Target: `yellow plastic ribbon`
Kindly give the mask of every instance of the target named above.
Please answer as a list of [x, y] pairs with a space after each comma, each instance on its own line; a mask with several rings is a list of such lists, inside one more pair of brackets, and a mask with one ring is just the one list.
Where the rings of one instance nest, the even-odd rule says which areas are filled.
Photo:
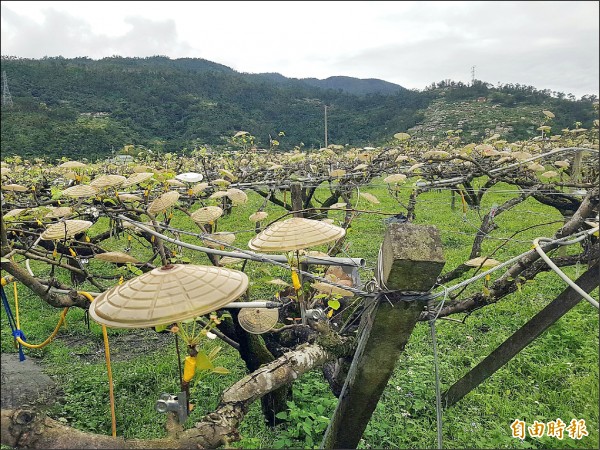
[[301, 284], [298, 273], [297, 272], [294, 268], [292, 271], [292, 279], [293, 285], [295, 290], [298, 291], [301, 289]]
[[188, 355], [185, 359], [183, 377], [183, 381], [187, 382], [191, 381], [195, 373], [196, 369], [196, 357], [193, 357]]

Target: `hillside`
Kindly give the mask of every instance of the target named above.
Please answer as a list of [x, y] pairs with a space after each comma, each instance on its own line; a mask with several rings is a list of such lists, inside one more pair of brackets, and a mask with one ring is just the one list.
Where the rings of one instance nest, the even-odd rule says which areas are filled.
[[431, 102], [429, 106], [425, 109], [423, 121], [407, 130], [410, 136], [440, 140], [446, 137], [448, 131], [462, 130], [462, 138], [467, 141], [482, 139], [486, 136], [497, 133], [504, 139], [511, 141], [519, 139], [525, 136], [532, 137], [540, 133], [536, 130], [541, 124], [543, 117], [540, 113], [540, 108], [536, 105], [523, 105], [513, 108], [508, 108], [498, 104], [494, 104], [488, 101], [476, 100], [456, 102], [450, 102], [444, 99], [438, 99]]
[[[499, 126], [504, 139], [528, 138], [543, 118], [542, 110], [547, 109], [557, 114], [553, 125], [559, 130], [578, 121], [588, 128], [595, 116], [592, 105], [593, 98], [576, 101], [556, 98], [534, 88], [516, 85], [494, 88], [482, 81], [470, 86], [440, 83], [422, 91], [404, 89], [400, 86], [380, 80], [361, 80], [348, 77], [330, 77], [320, 88], [314, 80], [287, 78], [279, 74], [245, 74], [211, 61], [189, 58], [173, 60], [159, 56], [150, 58], [129, 58], [113, 57], [95, 61], [88, 58], [46, 58], [39, 60], [2, 57], [1, 70], [6, 72], [14, 106], [2, 106], [1, 142], [3, 155], [102, 158], [128, 144], [141, 145], [161, 151], [178, 152], [206, 145], [215, 147], [226, 146], [237, 131], [244, 130], [255, 136], [257, 145], [267, 148], [276, 136], [281, 149], [293, 148], [318, 149], [324, 145], [324, 105], [328, 107], [328, 142], [354, 146], [370, 146], [384, 144], [396, 132], [409, 131], [426, 138], [463, 126], [465, 141], [476, 140], [488, 130]], [[378, 88], [389, 88], [388, 93], [372, 93]], [[483, 106], [476, 102], [481, 97], [487, 98]], [[362, 95], [349, 94], [349, 89]]]
[[308, 84], [325, 89], [333, 89], [357, 95], [364, 95], [376, 93], [380, 94], [389, 95], [396, 94], [401, 91], [407, 90], [399, 85], [382, 80], [376, 79], [359, 79], [351, 77], [341, 76], [334, 76], [322, 80], [315, 78], [305, 78], [300, 80]]

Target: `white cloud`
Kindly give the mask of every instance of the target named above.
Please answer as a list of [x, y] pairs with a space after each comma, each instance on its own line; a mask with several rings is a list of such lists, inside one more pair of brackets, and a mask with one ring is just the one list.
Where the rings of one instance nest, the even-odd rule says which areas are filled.
[[241, 72], [278, 72], [290, 77], [324, 77], [340, 75], [383, 79], [420, 90], [432, 82], [447, 79], [469, 82], [471, 66], [476, 66], [476, 78], [492, 83], [516, 83], [581, 95], [598, 94], [599, 14], [598, 2], [579, 1], [567, 2], [307, 2], [95, 2], [70, 2], [2, 1], [2, 54], [34, 58], [60, 55], [65, 57], [86, 56], [96, 59], [113, 55], [142, 57], [156, 55], [203, 58], [227, 65]]

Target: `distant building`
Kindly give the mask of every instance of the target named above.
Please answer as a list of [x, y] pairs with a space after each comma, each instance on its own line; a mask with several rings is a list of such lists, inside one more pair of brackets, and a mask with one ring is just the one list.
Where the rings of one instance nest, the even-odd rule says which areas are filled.
[[110, 115], [110, 113], [106, 112], [86, 112], [78, 114], [81, 116], [93, 117], [94, 118], [106, 117]]
[[134, 161], [134, 157], [130, 155], [126, 155], [120, 154], [116, 155], [112, 158], [110, 158], [106, 161], [109, 163], [118, 164], [125, 164]]

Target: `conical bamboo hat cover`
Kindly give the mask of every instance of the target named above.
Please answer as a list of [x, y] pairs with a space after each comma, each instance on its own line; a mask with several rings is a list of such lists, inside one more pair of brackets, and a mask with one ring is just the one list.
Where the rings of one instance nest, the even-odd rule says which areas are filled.
[[116, 252], [107, 252], [95, 255], [95, 259], [109, 262], [118, 263], [140, 263], [137, 259], [128, 254], [120, 252], [114, 251]]
[[238, 321], [241, 327], [246, 331], [252, 334], [262, 334], [272, 329], [277, 324], [279, 316], [279, 309], [260, 308], [242, 308], [238, 314]]
[[90, 182], [90, 185], [96, 188], [106, 188], [121, 185], [127, 178], [121, 175], [101, 175]]
[[72, 213], [72, 208], [70, 207], [58, 207], [53, 209], [44, 216], [46, 218], [59, 218], [63, 217]]
[[123, 194], [118, 194], [118, 198], [123, 202], [127, 202], [142, 201], [144, 200], [142, 198], [135, 194], [125, 193], [121, 193]]
[[174, 177], [180, 181], [193, 183], [201, 181], [203, 179], [203, 175], [199, 173], [193, 172], [188, 172], [186, 173], [178, 174], [178, 175]]
[[153, 177], [155, 173], [151, 172], [139, 172], [133, 174], [126, 179], [121, 185], [122, 188], [125, 188], [140, 183], [149, 179]]
[[181, 181], [177, 179], [169, 179], [165, 181], [167, 182], [166, 183], [172, 186], [179, 187], [185, 187], [185, 184]]
[[207, 206], [199, 209], [192, 213], [190, 217], [198, 224], [204, 224], [209, 223], [214, 221], [223, 215], [223, 209], [217, 206]]
[[68, 161], [63, 163], [58, 166], [60, 168], [80, 168], [88, 166], [84, 163], [77, 161]]
[[161, 212], [172, 206], [176, 203], [179, 198], [180, 194], [176, 191], [168, 191], [155, 199], [149, 206], [147, 210], [150, 214], [156, 214]]
[[24, 192], [28, 190], [27, 186], [23, 186], [18, 184], [5, 184], [7, 185], [2, 185], [2, 190], [18, 192]]
[[103, 293], [91, 304], [89, 312], [94, 321], [107, 326], [119, 328], [141, 328], [173, 323], [189, 319], [212, 312], [235, 300], [245, 292], [248, 286], [248, 278], [245, 273], [235, 270], [218, 267], [208, 266], [175, 264], [158, 268], [114, 287]]
[[250, 240], [249, 247], [253, 250], [265, 252], [287, 251], [303, 249], [337, 240], [345, 235], [345, 230], [340, 227], [316, 220], [301, 218], [291, 218], [284, 221], [275, 223]]
[[483, 257], [476, 257], [465, 262], [464, 264], [471, 267], [492, 267], [496, 266], [500, 264], [500, 261], [495, 260], [495, 259]]
[[21, 208], [17, 208], [12, 210], [11, 210], [3, 216], [4, 219], [13, 218], [13, 217], [17, 217], [26, 211], [27, 211], [27, 209]]
[[87, 185], [77, 185], [66, 188], [62, 191], [62, 195], [74, 198], [80, 198], [94, 196], [99, 192], [93, 186]]
[[51, 225], [42, 233], [41, 238], [43, 240], [54, 240], [67, 239], [85, 231], [93, 225], [93, 222], [82, 220], [64, 220], [66, 221], [56, 223]]

